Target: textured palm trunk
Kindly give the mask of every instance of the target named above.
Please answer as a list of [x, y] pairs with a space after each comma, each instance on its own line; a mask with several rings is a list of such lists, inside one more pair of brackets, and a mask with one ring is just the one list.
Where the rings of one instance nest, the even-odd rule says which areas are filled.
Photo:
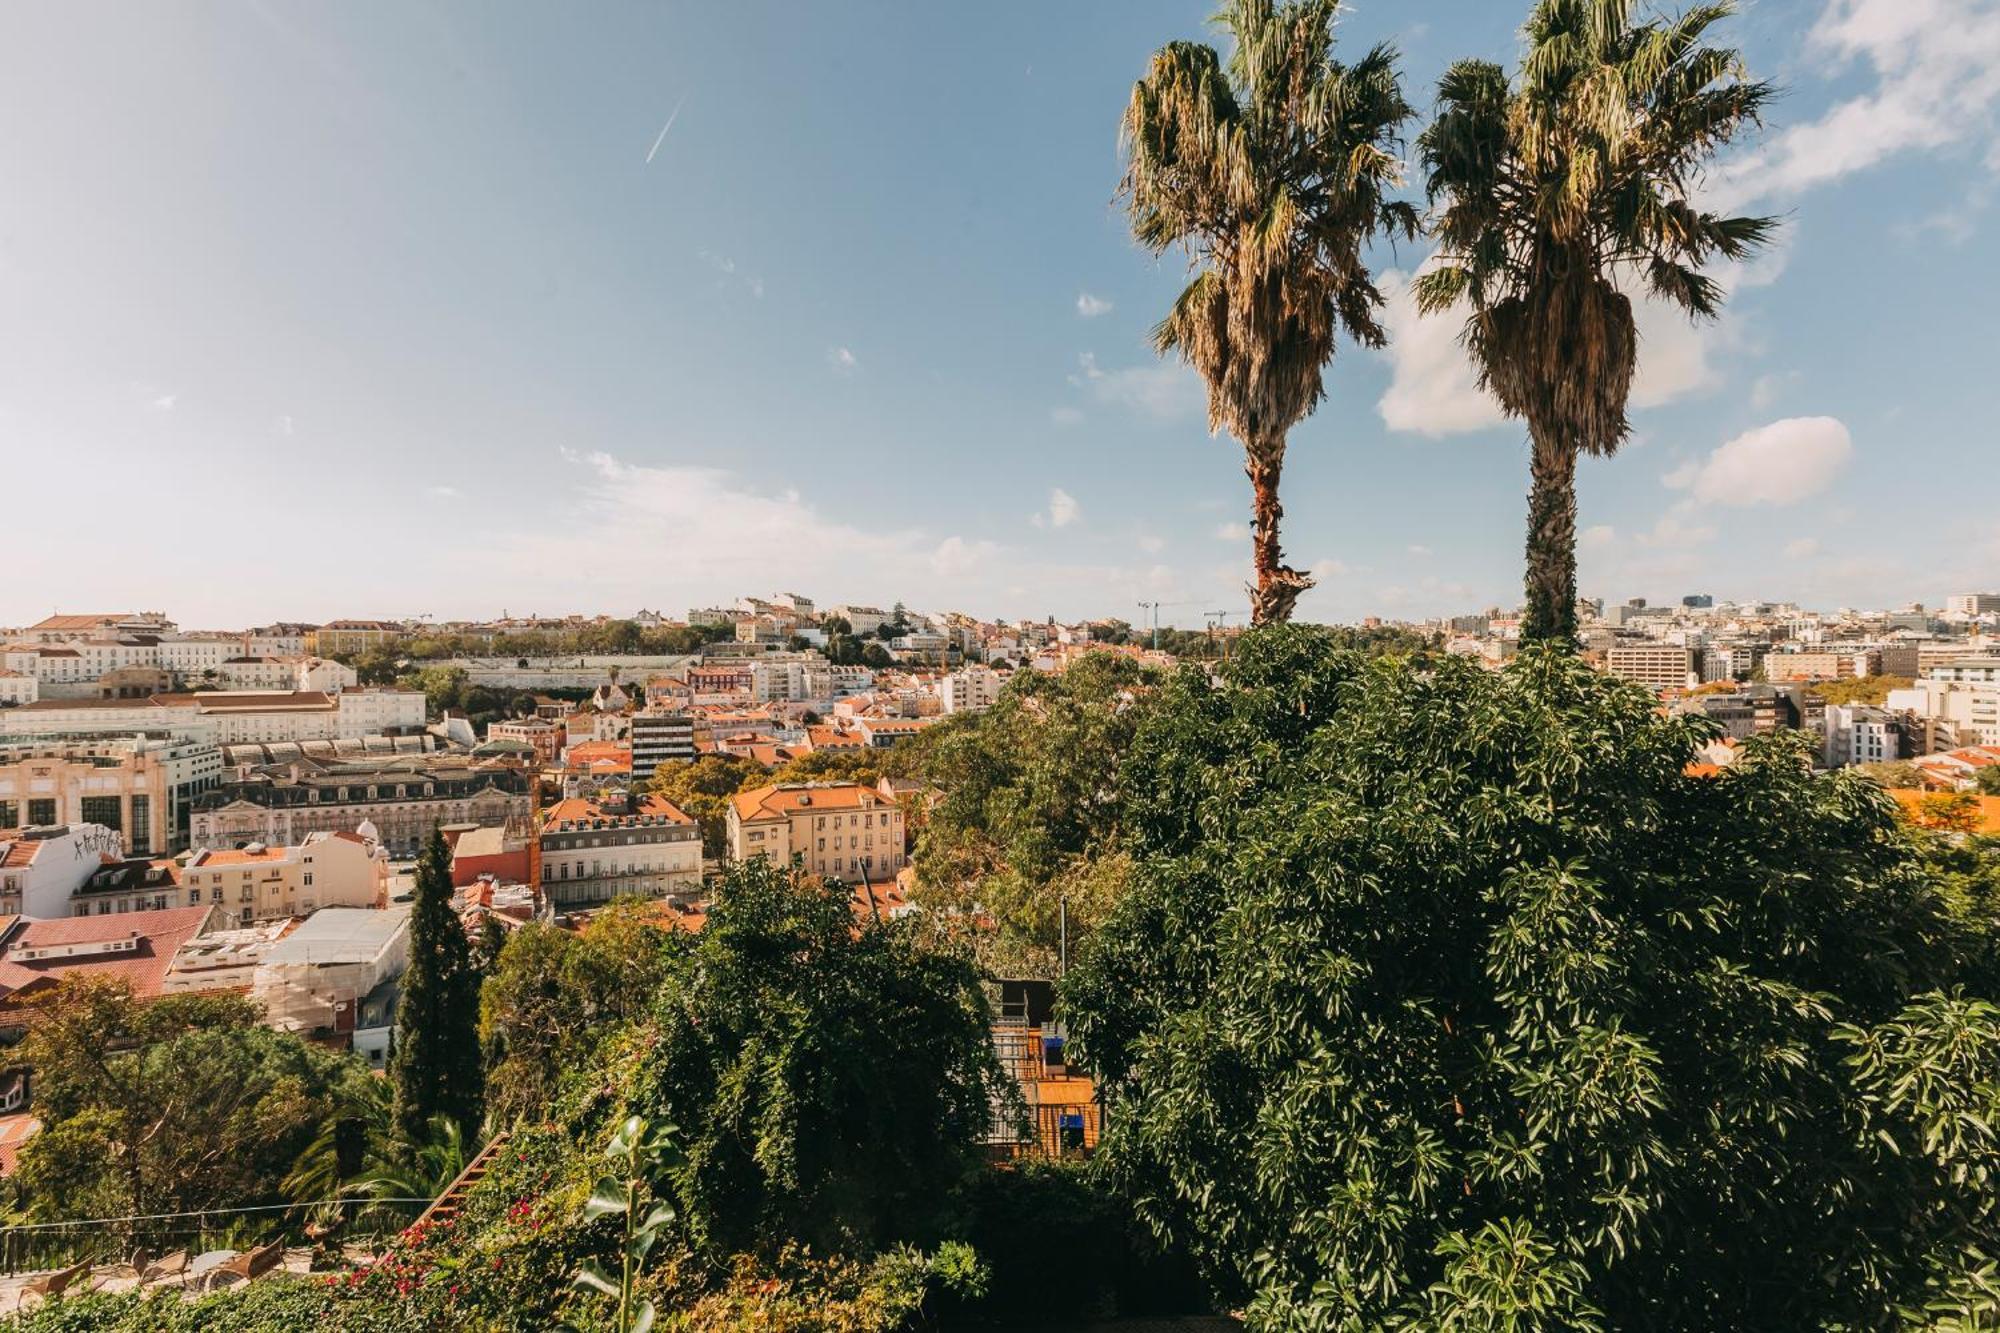
[[1314, 584], [1308, 575], [1284, 565], [1279, 532], [1283, 509], [1278, 495], [1284, 456], [1283, 438], [1276, 441], [1265, 441], [1249, 445], [1246, 472], [1252, 484], [1253, 508], [1253, 564], [1257, 583], [1251, 590], [1251, 622], [1253, 626], [1289, 621], [1299, 595]]
[[1526, 549], [1526, 612], [1521, 628], [1522, 641], [1554, 642], [1574, 649], [1576, 642], [1576, 594], [1575, 581], [1576, 500], [1574, 486], [1576, 451], [1565, 444], [1554, 431], [1534, 430], [1531, 454], [1531, 482]]

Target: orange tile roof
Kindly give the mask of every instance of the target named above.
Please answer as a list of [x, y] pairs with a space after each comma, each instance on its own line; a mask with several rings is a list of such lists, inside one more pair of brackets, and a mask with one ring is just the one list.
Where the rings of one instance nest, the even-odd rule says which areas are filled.
[[894, 808], [896, 803], [873, 787], [860, 784], [806, 784], [778, 786], [774, 784], [738, 793], [730, 798], [739, 818], [746, 821], [787, 817], [794, 814], [824, 811], [843, 811], [877, 807]]
[[209, 850], [198, 853], [189, 863], [190, 868], [210, 868], [234, 865], [282, 861], [287, 859], [287, 848], [266, 846], [258, 849], [235, 849]]
[[71, 972], [125, 980], [137, 998], [152, 998], [160, 993], [161, 983], [179, 947], [199, 932], [212, 910], [206, 906], [31, 921], [8, 943], [9, 949], [100, 943], [137, 937], [136, 951], [21, 961], [0, 958], [0, 995], [10, 996], [35, 983], [58, 981]]
[[564, 821], [576, 822], [602, 820], [613, 822], [627, 821], [639, 817], [663, 817], [676, 824], [694, 824], [694, 820], [664, 796], [648, 795], [635, 802], [630, 812], [622, 815], [606, 809], [601, 801], [580, 797], [566, 798], [546, 808], [543, 815], [545, 827], [553, 827]]

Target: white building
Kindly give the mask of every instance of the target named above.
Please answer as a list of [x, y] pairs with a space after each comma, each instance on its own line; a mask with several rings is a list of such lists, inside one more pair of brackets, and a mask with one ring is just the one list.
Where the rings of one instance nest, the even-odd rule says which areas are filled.
[[145, 699], [50, 699], [0, 712], [0, 736], [64, 733], [166, 731], [223, 745], [353, 739], [374, 735], [417, 734], [424, 728], [425, 700], [420, 690], [364, 689], [329, 695], [322, 691], [207, 691], [188, 694], [157, 694]]
[[1687, 688], [1700, 682], [1697, 667], [1698, 651], [1682, 645], [1648, 643], [1613, 646], [1607, 653], [1607, 669], [1611, 674], [1656, 690], [1671, 688]]
[[387, 905], [389, 876], [386, 850], [380, 847], [373, 828], [365, 824], [357, 832], [312, 832], [296, 847], [254, 844], [238, 849], [207, 849], [195, 852], [179, 870], [180, 888], [221, 909], [222, 919], [245, 927], [259, 921], [310, 915], [325, 908], [372, 908]]
[[1924, 679], [1909, 688], [1890, 691], [1885, 704], [1892, 711], [1905, 710], [1932, 724], [1931, 735], [1946, 747], [2000, 744], [2000, 683]]
[[0, 832], [0, 915], [17, 915], [38, 919], [70, 917], [70, 895], [108, 861], [123, 858], [123, 839], [117, 831], [93, 824], [63, 824]]
[[1888, 762], [1900, 757], [1901, 731], [1894, 717], [1883, 709], [1859, 705], [1850, 706], [1830, 705], [1825, 709], [1825, 742], [1823, 757], [1829, 768]]
[[0, 707], [12, 707], [36, 702], [40, 696], [39, 681], [33, 674], [0, 666]]
[[598, 904], [624, 897], [659, 897], [699, 889], [704, 854], [698, 823], [661, 796], [634, 797], [614, 791], [595, 798], [576, 797], [563, 800], [548, 808], [540, 833], [542, 888], [557, 908]]
[[938, 691], [943, 710], [947, 714], [984, 711], [996, 704], [1005, 681], [998, 673], [983, 665], [973, 665], [948, 674], [939, 682]]
[[381, 910], [334, 908], [318, 912], [268, 949], [255, 969], [250, 998], [263, 1006], [269, 1027], [302, 1034], [346, 1037], [373, 1062], [386, 1053], [379, 1030], [362, 1029], [361, 1016], [366, 999], [404, 974], [408, 959], [408, 910], [400, 908]]

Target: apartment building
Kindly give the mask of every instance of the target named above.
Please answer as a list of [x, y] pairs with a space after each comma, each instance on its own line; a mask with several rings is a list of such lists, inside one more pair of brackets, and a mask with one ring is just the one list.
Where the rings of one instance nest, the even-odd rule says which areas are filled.
[[397, 855], [415, 855], [434, 828], [443, 825], [502, 826], [531, 815], [534, 773], [518, 762], [447, 755], [414, 755], [340, 759], [299, 758], [285, 763], [234, 769], [197, 801], [191, 817], [190, 842], [196, 848], [231, 848], [242, 844], [295, 845], [310, 833], [372, 827], [379, 842]]
[[1927, 741], [1944, 749], [1964, 745], [2000, 745], [2000, 683], [1952, 680], [1923, 679], [1909, 688], [1890, 691], [1885, 705], [1892, 711], [1909, 711], [1932, 726], [1926, 732]]
[[541, 887], [558, 909], [602, 904], [623, 897], [660, 897], [696, 891], [702, 877], [702, 844], [699, 824], [665, 798], [610, 791], [594, 797], [567, 798], [546, 810], [540, 830]]
[[287, 743], [420, 733], [424, 725], [424, 695], [419, 691], [368, 688], [329, 695], [322, 691], [208, 691], [189, 694], [157, 694], [145, 699], [50, 699], [0, 712], [0, 737], [66, 732], [139, 732], [166, 731], [223, 745], [250, 743]]
[[487, 742], [509, 742], [530, 747], [537, 767], [550, 767], [556, 763], [565, 733], [565, 725], [536, 716], [527, 718], [493, 722], [487, 727]]
[[1829, 767], [1886, 762], [1900, 758], [1902, 751], [1902, 728], [1897, 716], [1880, 708], [1859, 705], [1849, 706], [1834, 705], [1826, 707], [1823, 758]]
[[40, 696], [40, 683], [34, 675], [0, 665], [0, 708], [12, 707], [36, 702]]
[[68, 901], [74, 890], [107, 860], [121, 859], [125, 853], [119, 832], [92, 824], [59, 824], [0, 832], [0, 916], [22, 916], [39, 919], [69, 916]]
[[1862, 648], [1844, 648], [1818, 651], [1774, 652], [1765, 659], [1764, 668], [1769, 680], [1829, 680], [1881, 675], [1881, 657], [1878, 650]]
[[93, 736], [39, 738], [0, 743], [0, 829], [61, 824], [94, 824], [122, 833], [127, 851], [134, 856], [169, 854], [188, 846], [194, 801], [220, 784], [223, 768], [221, 752], [214, 744], [159, 734], [141, 734], [123, 737]]
[[[305, 916], [325, 907], [375, 908], [387, 906], [389, 874], [386, 854], [365, 825], [360, 831], [314, 832], [292, 847], [253, 843], [243, 848], [197, 851], [179, 869], [179, 889], [187, 895], [188, 906], [200, 901], [216, 907], [224, 921], [243, 926], [277, 918]], [[106, 911], [99, 903], [84, 901], [77, 905]]]
[[1000, 674], [983, 665], [973, 665], [948, 674], [939, 682], [938, 691], [944, 714], [984, 711], [997, 703], [1005, 679]]
[[727, 813], [728, 849], [731, 860], [746, 860], [763, 854], [781, 865], [798, 856], [809, 874], [846, 880], [891, 878], [907, 863], [904, 814], [895, 801], [876, 788], [857, 784], [790, 784], [765, 786], [733, 796]]
[[403, 637], [404, 629], [399, 623], [390, 621], [345, 619], [328, 622], [312, 632], [306, 650], [321, 656], [348, 654], [357, 655], [379, 646], [384, 646]]
[[358, 687], [358, 676], [354, 669], [336, 661], [310, 656], [240, 655], [225, 659], [215, 672], [222, 687], [233, 690], [278, 691], [319, 691], [329, 694]]
[[1698, 682], [1697, 651], [1686, 646], [1660, 643], [1615, 645], [1607, 651], [1606, 668], [1611, 674], [1656, 690], [1686, 688]]
[[2000, 593], [1971, 593], [1947, 596], [1945, 610], [1952, 615], [1974, 617], [2000, 613]]
[[633, 715], [630, 720], [630, 757], [632, 782], [636, 786], [650, 779], [662, 764], [693, 760], [697, 755], [693, 717], [685, 711], [648, 709]]

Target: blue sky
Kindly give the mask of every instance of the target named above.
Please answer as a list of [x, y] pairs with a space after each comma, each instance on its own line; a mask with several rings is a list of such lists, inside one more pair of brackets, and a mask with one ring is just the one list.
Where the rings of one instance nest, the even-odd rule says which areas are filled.
[[[1115, 202], [1121, 105], [1155, 46], [1203, 32], [1204, 3], [822, 4], [135, 4], [67, 1], [0, 8], [0, 491], [7, 495], [0, 626], [63, 610], [159, 608], [201, 627], [286, 618], [669, 610], [771, 590], [998, 615], [1127, 615], [1146, 597], [1183, 622], [1245, 602], [1247, 492], [1234, 442], [1207, 437], [1193, 375], [1153, 359], [1143, 340], [1184, 275], [1133, 246]], [[1728, 318], [1704, 332], [1648, 316], [1633, 445], [1581, 471], [1583, 591], [1616, 599], [1695, 592], [1869, 606], [2000, 584], [1994, 236], [2000, 225], [2000, 0], [1754, 0], [1728, 28], [1755, 72], [1785, 85], [1770, 127], [1712, 182], [1718, 197], [1788, 216], [1784, 246], [1735, 282]], [[1288, 551], [1322, 577], [1301, 615], [1419, 617], [1517, 601], [1525, 464], [1520, 436], [1472, 392], [1450, 332], [1392, 304], [1392, 351], [1341, 350], [1321, 410], [1293, 433], [1286, 487]], [[1342, 47], [1395, 39], [1419, 108], [1452, 57], [1512, 58], [1522, 6], [1493, 0], [1354, 0]], [[1392, 295], [1426, 253], [1421, 245], [1376, 256]]]

